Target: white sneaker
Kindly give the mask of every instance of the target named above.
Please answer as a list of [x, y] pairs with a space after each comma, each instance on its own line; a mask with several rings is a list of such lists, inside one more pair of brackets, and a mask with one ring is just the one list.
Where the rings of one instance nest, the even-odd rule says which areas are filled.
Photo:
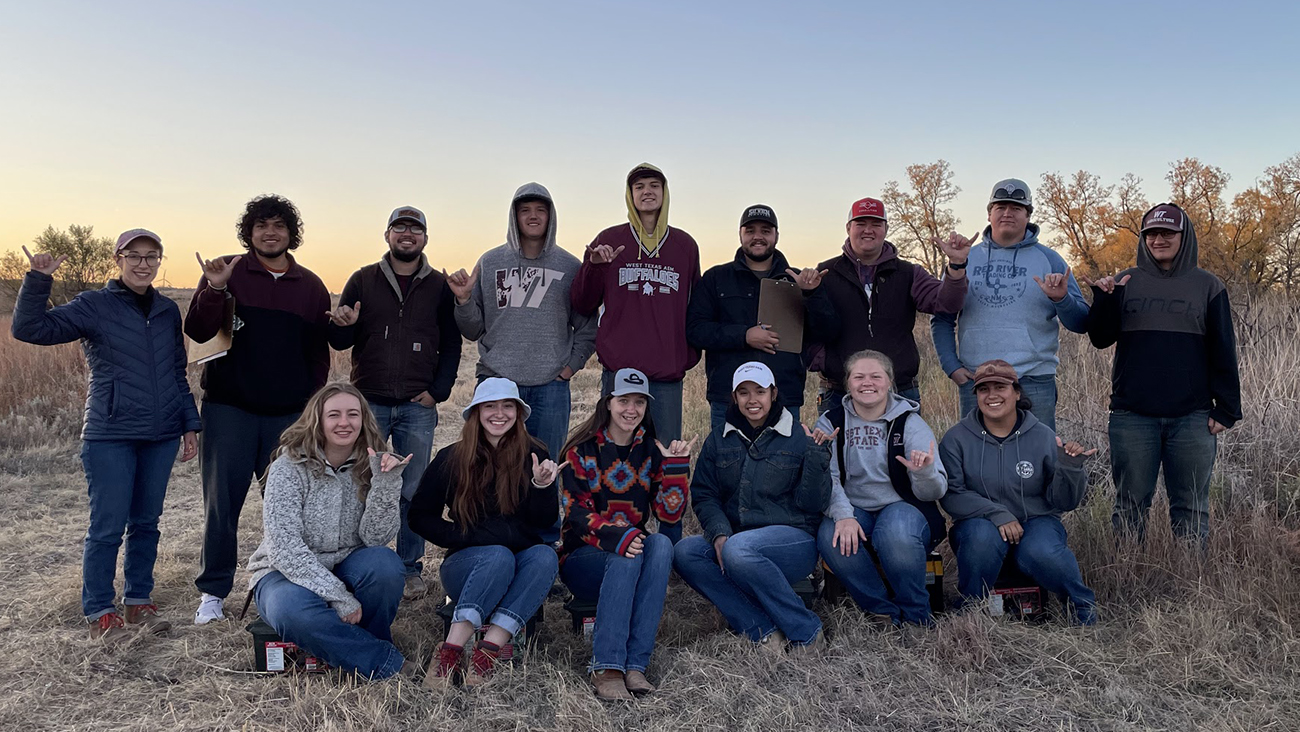
[[204, 625], [210, 622], [218, 620], [225, 620], [224, 609], [224, 598], [217, 597], [203, 592], [198, 609], [196, 611], [194, 621], [195, 625]]

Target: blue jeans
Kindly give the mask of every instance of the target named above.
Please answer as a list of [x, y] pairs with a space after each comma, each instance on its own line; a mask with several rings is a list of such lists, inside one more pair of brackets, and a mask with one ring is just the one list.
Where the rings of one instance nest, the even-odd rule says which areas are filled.
[[590, 671], [608, 669], [645, 671], [654, 648], [673, 560], [673, 543], [662, 534], [650, 534], [645, 537], [642, 554], [630, 559], [586, 545], [575, 550], [566, 560], [561, 570], [561, 579], [577, 598], [585, 601], [598, 600], [595, 626], [592, 638], [593, 653]]
[[779, 628], [795, 646], [811, 643], [821, 628], [821, 619], [806, 607], [791, 585], [809, 576], [814, 568], [817, 556], [816, 542], [813, 536], [795, 527], [776, 525], [742, 531], [731, 536], [723, 545], [722, 554], [725, 572], [719, 567], [713, 545], [702, 536], [689, 536], [676, 545], [674, 552], [674, 566], [685, 582], [720, 609], [733, 630], [758, 643]]
[[[1056, 428], [1055, 418], [1057, 398], [1056, 378], [1054, 374], [1045, 376], [1028, 376], [1020, 377], [1020, 382], [1022, 395], [1030, 400], [1032, 405], [1030, 411], [1042, 422], [1055, 432]], [[965, 417], [977, 404], [974, 392], [973, 380], [959, 387], [961, 418]]]
[[1149, 417], [1122, 410], [1113, 410], [1109, 419], [1112, 470], [1117, 492], [1112, 522], [1117, 532], [1129, 531], [1141, 538], [1145, 536], [1147, 518], [1154, 494], [1158, 474], [1163, 466], [1172, 529], [1176, 536], [1196, 539], [1204, 545], [1209, 533], [1209, 488], [1217, 447], [1217, 436], [1210, 434], [1208, 426], [1209, 411], [1197, 411], [1183, 417], [1171, 418]]
[[402, 561], [407, 575], [419, 575], [422, 571], [422, 561], [426, 548], [425, 540], [409, 528], [407, 517], [411, 500], [430, 461], [438, 415], [436, 408], [425, 407], [415, 402], [407, 402], [392, 407], [371, 402], [369, 406], [375, 417], [382, 438], [392, 437], [393, 451], [401, 456], [414, 455], [403, 471], [400, 504], [400, 526], [396, 544], [397, 552]]
[[112, 440], [88, 440], [83, 442], [81, 457], [87, 481], [90, 515], [83, 551], [82, 609], [86, 619], [92, 621], [115, 610], [115, 579], [118, 554], [125, 532], [124, 581], [124, 605], [150, 604], [154, 582], [153, 573], [160, 534], [158, 526], [170, 473], [177, 456], [179, 438], [158, 441]]
[[716, 432], [726, 423], [726, 414], [731, 405], [731, 402], [718, 402], [710, 401], [710, 428], [711, 432]]
[[516, 553], [503, 546], [497, 545], [471, 547], [457, 551], [442, 562], [440, 573], [443, 586], [456, 605], [451, 622], [468, 621], [476, 628], [482, 626], [485, 619], [513, 635], [517, 634], [543, 603], [558, 573], [558, 559], [553, 547], [540, 543]]
[[[668, 382], [650, 381], [649, 390], [652, 398], [649, 402], [648, 410], [655, 429], [656, 438], [666, 446], [673, 440], [681, 439], [682, 421], [682, 399], [683, 387], [681, 381]], [[659, 524], [658, 532], [668, 537], [675, 544], [682, 539], [682, 523], [668, 525]], [[602, 371], [602, 383], [601, 398], [606, 397], [613, 389], [615, 371], [606, 370]]]
[[877, 556], [893, 594], [892, 599], [867, 547], [861, 545], [856, 553], [845, 557], [838, 548], [832, 546], [836, 522], [828, 517], [823, 519], [817, 538], [818, 550], [829, 568], [844, 585], [861, 608], [870, 613], [889, 616], [895, 624], [906, 622], [924, 625], [932, 624], [929, 596], [926, 587], [926, 556], [932, 548], [929, 525], [920, 510], [905, 501], [899, 501], [873, 513], [854, 507], [854, 517], [861, 526]]
[[1021, 523], [1025, 532], [1014, 548], [1001, 537], [997, 526], [987, 519], [975, 518], [957, 521], [950, 532], [950, 542], [956, 555], [958, 567], [958, 588], [964, 602], [980, 601], [994, 585], [1008, 554], [1013, 553], [1018, 568], [1046, 589], [1072, 604], [1075, 618], [1080, 624], [1091, 625], [1096, 621], [1094, 593], [1083, 583], [1077, 560], [1067, 544], [1066, 530], [1059, 519], [1053, 516], [1038, 516]]
[[[531, 412], [525, 426], [529, 434], [545, 443], [549, 455], [557, 463], [563, 463], [563, 458], [560, 454], [567, 440], [570, 414], [572, 410], [570, 382], [558, 378], [548, 383], [535, 386], [519, 386], [521, 398], [530, 406]], [[540, 532], [544, 541], [553, 542], [559, 538], [564, 511], [560, 509], [554, 526]]]
[[[818, 418], [832, 407], [841, 404], [846, 392], [834, 389], [823, 389], [819, 391], [817, 406]], [[911, 387], [907, 389], [899, 390], [895, 386], [895, 392], [900, 396], [911, 400], [920, 403], [920, 394], [919, 387]]]
[[405, 659], [392, 643], [391, 625], [396, 615], [404, 587], [403, 563], [394, 551], [386, 547], [366, 547], [354, 551], [334, 568], [333, 572], [362, 605], [361, 621], [355, 625], [343, 622], [336, 611], [319, 595], [291, 581], [278, 571], [273, 571], [259, 580], [254, 590], [259, 613], [284, 640], [292, 642], [330, 665], [368, 678], [384, 679], [399, 671]]

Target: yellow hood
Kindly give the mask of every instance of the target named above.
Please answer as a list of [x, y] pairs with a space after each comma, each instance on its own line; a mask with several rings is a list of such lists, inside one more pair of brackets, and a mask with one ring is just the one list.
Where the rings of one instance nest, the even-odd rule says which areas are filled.
[[660, 169], [647, 163], [643, 163], [634, 167], [629, 173], [629, 180], [634, 172], [644, 169], [657, 173], [663, 181], [663, 199], [653, 232], [648, 232], [644, 229], [633, 201], [630, 181], [625, 188], [625, 197], [629, 221], [640, 243], [639, 260], [643, 256], [656, 257], [668, 231], [669, 190], [666, 178]]

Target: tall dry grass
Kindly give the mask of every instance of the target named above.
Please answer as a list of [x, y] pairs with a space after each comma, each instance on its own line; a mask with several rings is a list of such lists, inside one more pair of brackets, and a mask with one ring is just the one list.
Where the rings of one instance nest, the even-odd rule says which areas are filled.
[[[1213, 493], [1211, 542], [1205, 556], [1171, 539], [1163, 500], [1155, 508], [1147, 545], [1114, 544], [1108, 524], [1113, 491], [1104, 457], [1094, 463], [1091, 495], [1066, 521], [1086, 579], [1097, 591], [1104, 621], [1094, 629], [1022, 625], [971, 615], [945, 617], [934, 631], [875, 631], [850, 607], [820, 608], [833, 639], [824, 657], [807, 663], [769, 656], [728, 635], [716, 611], [682, 584], [672, 585], [650, 674], [663, 691], [628, 707], [607, 707], [593, 699], [581, 673], [590, 649], [567, 630], [568, 621], [556, 600], [548, 601], [541, 641], [525, 659], [486, 690], [434, 693], [396, 681], [365, 685], [335, 675], [270, 677], [253, 674], [249, 639], [239, 623], [197, 628], [187, 623], [194, 604], [201, 510], [196, 464], [177, 465], [168, 493], [154, 597], [177, 626], [166, 638], [140, 638], [114, 650], [87, 641], [79, 619], [80, 539], [86, 523], [85, 485], [75, 456], [86, 374], [76, 345], [41, 350], [0, 336], [0, 682], [0, 729], [553, 730], [817, 729], [1300, 730], [1300, 587], [1294, 580], [1300, 542], [1296, 529], [1297, 465], [1291, 443], [1300, 432], [1299, 315], [1294, 304], [1266, 298], [1236, 303], [1246, 419], [1221, 439]], [[1110, 357], [1074, 334], [1062, 334], [1059, 423], [1063, 435], [1104, 448]], [[396, 642], [408, 655], [425, 660], [438, 639], [436, 549], [427, 558], [426, 578], [435, 583], [434, 596], [403, 607], [395, 627]], [[928, 348], [922, 375], [924, 414], [939, 433], [957, 418], [957, 397]], [[439, 446], [454, 440], [472, 390], [475, 346], [467, 343], [458, 386], [440, 412]], [[704, 434], [709, 422], [700, 369], [687, 376], [684, 432]], [[574, 424], [588, 414], [599, 385], [595, 369], [585, 369], [574, 380]], [[241, 556], [247, 557], [260, 539], [260, 504], [254, 491], [241, 526]], [[335, 374], [347, 373], [346, 353], [334, 355]]]

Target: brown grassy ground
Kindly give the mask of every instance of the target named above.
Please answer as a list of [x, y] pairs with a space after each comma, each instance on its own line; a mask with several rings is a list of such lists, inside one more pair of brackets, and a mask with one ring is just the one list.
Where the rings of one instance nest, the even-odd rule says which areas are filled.
[[[745, 729], [1100, 730], [1300, 730], [1300, 589], [1292, 577], [1300, 552], [1294, 517], [1300, 472], [1292, 444], [1300, 430], [1299, 317], [1291, 303], [1239, 304], [1247, 419], [1222, 440], [1214, 494], [1214, 534], [1204, 560], [1170, 541], [1162, 503], [1155, 510], [1152, 539], [1144, 549], [1112, 546], [1109, 527], [1110, 482], [1103, 462], [1096, 464], [1094, 494], [1067, 522], [1085, 574], [1103, 605], [1103, 623], [1091, 629], [1015, 624], [973, 615], [944, 618], [935, 631], [875, 631], [850, 608], [821, 608], [834, 637], [823, 659], [802, 663], [758, 653], [723, 631], [720, 617], [686, 586], [673, 584], [650, 674], [663, 691], [628, 707], [607, 707], [593, 699], [582, 673], [589, 649], [567, 630], [567, 617], [555, 600], [548, 601], [541, 645], [491, 686], [476, 692], [433, 693], [403, 682], [359, 683], [335, 675], [266, 676], [252, 673], [251, 643], [241, 623], [192, 627], [201, 507], [196, 463], [176, 466], [164, 515], [155, 599], [177, 626], [167, 638], [138, 638], [114, 650], [87, 641], [79, 615], [80, 549], [87, 514], [76, 444], [85, 376], [77, 346], [37, 349], [0, 336], [0, 689], [0, 730], [318, 730], [625, 730]], [[1060, 421], [1064, 435], [1103, 446], [1109, 358], [1067, 334], [1062, 352]], [[426, 659], [440, 631], [433, 597], [402, 608], [395, 630], [397, 643], [407, 654]], [[929, 354], [924, 376], [926, 415], [939, 432], [956, 418], [956, 397]], [[453, 440], [458, 408], [469, 400], [472, 366], [465, 360], [462, 384], [441, 411], [438, 445]], [[699, 369], [688, 376], [686, 434], [705, 430], [708, 418]], [[260, 539], [260, 504], [254, 492], [244, 513], [241, 556], [247, 557]], [[596, 388], [596, 374], [589, 368], [575, 378], [575, 419], [585, 416]], [[425, 576], [436, 582], [436, 553]]]

